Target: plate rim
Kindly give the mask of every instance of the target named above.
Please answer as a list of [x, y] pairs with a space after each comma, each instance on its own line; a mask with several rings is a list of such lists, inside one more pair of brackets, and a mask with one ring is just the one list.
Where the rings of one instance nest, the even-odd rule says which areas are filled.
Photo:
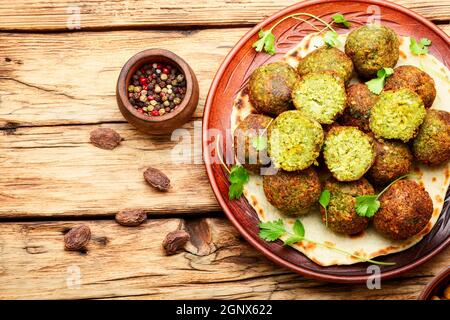
[[[279, 256], [259, 243], [251, 236], [234, 216], [221, 194], [212, 170], [212, 166], [209, 158], [204, 151], [208, 149], [207, 125], [209, 124], [209, 118], [212, 107], [212, 98], [216, 93], [219, 82], [234, 56], [253, 35], [266, 26], [277, 20], [289, 12], [303, 8], [311, 5], [328, 2], [355, 2], [379, 5], [383, 7], [388, 7], [409, 16], [430, 28], [446, 42], [450, 45], [450, 38], [432, 22], [411, 10], [400, 5], [392, 2], [381, 0], [355, 0], [349, 1], [335, 0], [331, 1], [323, 0], [306, 0], [284, 8], [266, 18], [245, 33], [233, 47], [222, 62], [219, 68], [215, 74], [207, 95], [202, 120], [202, 155], [209, 182], [216, 198], [227, 217], [245, 240], [272, 262], [304, 276], [324, 281], [339, 283], [364, 283], [369, 279], [371, 275], [347, 276], [326, 274], [318, 271], [314, 271], [295, 264], [288, 261]], [[384, 280], [396, 277], [413, 269], [424, 263], [438, 254], [450, 244], [450, 233], [444, 242], [442, 242], [433, 250], [419, 259], [398, 268], [383, 272], [380, 275], [381, 280]]]

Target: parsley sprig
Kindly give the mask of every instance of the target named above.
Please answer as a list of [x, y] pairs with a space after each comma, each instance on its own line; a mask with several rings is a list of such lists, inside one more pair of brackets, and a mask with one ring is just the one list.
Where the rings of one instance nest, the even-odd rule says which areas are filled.
[[421, 38], [418, 43], [417, 40], [415, 38], [411, 37], [410, 38], [410, 43], [409, 47], [411, 52], [416, 55], [423, 55], [428, 53], [429, 52], [428, 47], [429, 46], [432, 44], [431, 40], [430, 40], [426, 38]]
[[[327, 30], [328, 29], [336, 34], [336, 32], [331, 25], [322, 19], [314, 15], [307, 13], [296, 13], [287, 16], [281, 19], [277, 22], [269, 29], [265, 30], [261, 29], [258, 34], [259, 39], [253, 43], [252, 47], [258, 52], [264, 51], [270, 55], [274, 55], [276, 53], [275, 44], [275, 37], [273, 31], [277, 26], [286, 20], [291, 18], [295, 18], [302, 21], [307, 22], [307, 21], [298, 17], [303, 16], [312, 18], [317, 20], [325, 25]], [[314, 26], [313, 26], [316, 30], [318, 29]], [[312, 24], [308, 22], [311, 26]]]
[[[333, 23], [338, 24], [342, 24], [346, 28], [351, 28], [351, 23], [347, 21], [343, 14], [339, 13], [332, 16], [332, 22], [328, 23], [322, 19], [314, 15], [307, 13], [296, 13], [285, 17], [274, 24], [271, 28], [267, 30], [261, 29], [258, 34], [259, 39], [253, 43], [252, 47], [258, 52], [264, 51], [269, 54], [273, 56], [276, 52], [275, 45], [275, 37], [273, 31], [279, 24], [288, 19], [291, 18], [304, 22], [308, 24], [320, 34], [325, 30], [330, 30], [325, 34], [324, 41], [329, 47], [335, 47], [340, 45], [341, 43], [338, 38], [338, 34], [332, 26]], [[300, 16], [304, 16], [315, 19], [320, 22], [326, 26], [322, 30], [318, 29], [314, 24], [307, 20], [300, 18]]]
[[248, 172], [243, 166], [239, 165], [235, 165], [231, 168], [230, 173], [228, 179], [231, 184], [230, 183], [229, 192], [229, 198], [230, 200], [239, 199], [242, 195], [244, 186], [249, 180], [249, 174]]
[[346, 28], [350, 28], [351, 27], [351, 23], [345, 19], [344, 15], [339, 13], [332, 16], [332, 18], [334, 23], [341, 24]]
[[284, 245], [292, 245], [299, 242], [304, 241], [339, 252], [365, 262], [380, 265], [393, 265], [396, 263], [387, 262], [383, 262], [367, 259], [363, 257], [335, 247], [330, 245], [305, 238], [305, 229], [302, 223], [299, 219], [296, 219], [292, 229], [293, 232], [288, 232], [285, 227], [284, 223], [282, 219], [275, 220], [266, 222], [260, 222], [259, 226], [260, 230], [259, 235], [262, 239], [272, 242], [283, 237], [287, 239], [283, 241]]
[[402, 176], [398, 178], [392, 182], [379, 193], [376, 195], [365, 195], [356, 197], [356, 204], [355, 209], [358, 215], [363, 217], [372, 218], [379, 209], [381, 205], [379, 199], [383, 193], [387, 191], [392, 185], [398, 181], [410, 176], [415, 175], [410, 173]]
[[242, 196], [243, 192], [244, 185], [249, 181], [249, 174], [247, 170], [241, 165], [233, 165], [230, 170], [224, 162], [220, 151], [219, 144], [219, 137], [217, 137], [216, 142], [216, 147], [217, 155], [223, 167], [225, 168], [229, 175], [228, 178], [230, 185], [228, 194], [230, 200], [238, 199]]
[[382, 91], [384, 87], [386, 78], [390, 76], [395, 72], [392, 68], [383, 68], [377, 71], [377, 78], [372, 79], [366, 82], [366, 84], [369, 90], [373, 93], [379, 95]]
[[319, 204], [324, 208], [325, 214], [325, 222], [327, 228], [328, 226], [328, 213], [327, 209], [329, 204], [331, 195], [329, 190], [325, 189], [321, 192], [319, 199]]
[[324, 37], [324, 41], [327, 46], [330, 47], [336, 47], [341, 45], [341, 42], [338, 37], [339, 36], [337, 32], [333, 31], [327, 31]]

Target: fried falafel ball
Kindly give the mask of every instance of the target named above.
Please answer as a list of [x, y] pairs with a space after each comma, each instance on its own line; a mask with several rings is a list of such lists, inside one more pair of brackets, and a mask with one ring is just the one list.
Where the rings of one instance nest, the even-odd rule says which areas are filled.
[[430, 109], [427, 112], [424, 122], [420, 128], [417, 136], [413, 142], [413, 153], [415, 158], [422, 163], [433, 166], [439, 165], [450, 160], [450, 113], [442, 110], [437, 110]]
[[265, 154], [265, 150], [259, 151], [254, 148], [254, 139], [259, 139], [259, 137], [266, 139], [266, 134], [267, 128], [273, 118], [260, 114], [250, 114], [242, 121], [240, 123], [234, 132], [234, 149], [237, 160], [248, 170], [255, 173], [259, 173], [261, 168], [270, 164], [270, 158]]
[[414, 92], [406, 88], [381, 92], [378, 102], [372, 107], [369, 123], [370, 128], [377, 138], [396, 139], [406, 142], [414, 138], [417, 134], [420, 126], [424, 120], [426, 112], [422, 99]]
[[379, 211], [375, 215], [373, 219], [374, 225], [377, 231], [381, 233], [385, 236], [394, 240], [403, 240], [411, 237], [417, 234], [424, 229], [432, 216], [433, 210], [432, 200], [426, 190], [416, 182], [412, 180], [400, 180], [392, 185], [379, 199], [381, 204]]
[[347, 84], [350, 80], [354, 70], [352, 61], [346, 54], [337, 48], [327, 46], [323, 46], [308, 54], [300, 60], [296, 71], [302, 76], [311, 73], [320, 73], [329, 70], [335, 72]]
[[339, 181], [354, 181], [359, 179], [367, 172], [374, 162], [375, 154], [373, 138], [355, 127], [339, 126], [334, 126], [327, 132], [324, 143], [323, 154], [326, 166], [334, 177]]
[[426, 108], [431, 107], [434, 101], [436, 96], [436, 92], [435, 83], [433, 79], [426, 73], [418, 68], [414, 66], [408, 65], [404, 65], [398, 67], [394, 69], [394, 74], [387, 78], [384, 90], [393, 90], [401, 88], [409, 88], [420, 96], [423, 101]]
[[279, 61], [260, 66], [254, 71], [250, 77], [249, 84], [249, 98], [251, 103], [260, 113], [264, 113], [269, 115], [276, 116], [292, 108], [292, 101], [291, 94], [294, 84], [299, 80], [299, 76], [294, 68], [293, 68], [287, 63]]
[[330, 192], [330, 199], [326, 212], [323, 207], [320, 208], [323, 222], [328, 224], [328, 227], [335, 232], [349, 235], [353, 235], [361, 232], [367, 228], [369, 222], [369, 218], [359, 216], [356, 211], [356, 197], [364, 195], [372, 195], [375, 193], [374, 189], [368, 181], [363, 178], [359, 180], [351, 182], [340, 182], [331, 177], [325, 183], [324, 189], [329, 190]]
[[370, 112], [375, 103], [378, 101], [379, 96], [371, 92], [368, 88], [366, 84], [362, 83], [355, 83], [357, 84], [350, 85], [347, 89], [347, 107], [343, 115], [339, 120], [340, 124], [347, 126], [356, 126], [361, 130], [365, 132], [369, 132], [370, 130], [369, 124]]
[[321, 193], [321, 184], [317, 172], [311, 167], [302, 171], [288, 172], [280, 170], [274, 175], [267, 175], [263, 176], [263, 188], [267, 199], [273, 206], [286, 213], [292, 215], [302, 215], [309, 212], [313, 205], [317, 203]]
[[292, 95], [294, 106], [304, 114], [322, 124], [331, 124], [339, 115], [343, 113], [346, 107], [346, 97], [344, 81], [333, 73], [328, 71], [321, 73], [310, 73], [302, 77], [302, 79], [296, 83], [292, 91]]
[[287, 111], [278, 116], [269, 126], [268, 131], [268, 149], [269, 155], [275, 168], [280, 168], [287, 171], [303, 170], [315, 163], [320, 153], [324, 138], [323, 129], [319, 123], [307, 117], [302, 112], [295, 110]]
[[348, 36], [345, 45], [345, 53], [352, 59], [356, 72], [363, 78], [368, 79], [376, 76], [377, 72], [384, 67], [388, 67], [393, 68], [396, 64], [399, 58], [399, 40], [397, 34], [391, 29], [387, 27], [374, 24], [370, 25], [366, 25], [352, 31]]
[[379, 139], [381, 140], [375, 140], [375, 147], [376, 155], [374, 163], [367, 173], [367, 178], [376, 185], [384, 185], [410, 172], [412, 168], [413, 157], [409, 148], [406, 144], [396, 141], [389, 141]]

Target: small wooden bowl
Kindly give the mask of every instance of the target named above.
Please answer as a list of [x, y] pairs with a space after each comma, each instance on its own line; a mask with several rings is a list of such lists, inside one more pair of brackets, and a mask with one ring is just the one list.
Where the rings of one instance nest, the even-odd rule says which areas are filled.
[[[119, 108], [122, 114], [129, 123], [135, 126], [138, 130], [151, 135], [162, 135], [169, 134], [174, 130], [189, 121], [198, 104], [199, 96], [199, 88], [197, 79], [193, 71], [185, 61], [177, 55], [167, 50], [161, 49], [149, 49], [138, 53], [129, 59], [122, 69], [118, 79], [116, 91], [116, 97]], [[140, 113], [133, 107], [129, 101], [127, 88], [134, 73], [143, 65], [147, 63], [156, 63], [166, 63], [177, 67], [185, 76], [187, 88], [185, 96], [182, 102], [173, 112], [165, 114], [161, 116], [150, 117]]]
[[418, 298], [418, 300], [431, 300], [433, 296], [442, 296], [444, 290], [446, 286], [450, 285], [450, 266], [448, 266], [432, 279], [425, 287], [421, 293]]

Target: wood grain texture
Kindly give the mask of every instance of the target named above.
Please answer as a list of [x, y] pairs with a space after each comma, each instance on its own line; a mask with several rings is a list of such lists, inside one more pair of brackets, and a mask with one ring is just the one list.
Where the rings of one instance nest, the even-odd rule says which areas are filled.
[[[142, 208], [151, 213], [177, 214], [182, 213], [198, 214], [204, 212], [218, 211], [219, 207], [209, 185], [201, 157], [201, 122], [187, 124], [180, 132], [183, 136], [153, 138], [140, 133], [127, 123], [103, 125], [118, 131], [124, 140], [115, 150], [102, 150], [89, 143], [90, 131], [99, 126], [60, 126], [19, 128], [0, 135], [0, 160], [2, 171], [0, 178], [0, 218], [37, 217], [55, 217], [112, 215], [124, 208]], [[171, 180], [172, 187], [169, 192], [160, 192], [147, 185], [143, 177], [143, 172], [149, 166], [158, 168], [166, 173]]]
[[[146, 0], [138, 1], [116, 0], [109, 1], [91, 0], [78, 1], [56, 0], [46, 1], [45, 6], [32, 0], [19, 0], [14, 2], [13, 6], [8, 2], [1, 2], [0, 7], [0, 30], [31, 30], [35, 31], [50, 30], [68, 30], [73, 27], [73, 23], [76, 19], [73, 14], [79, 12], [81, 29], [127, 28], [146, 27], [161, 27], [216, 26], [235, 26], [256, 24], [266, 17], [287, 6], [297, 3], [298, 0], [205, 0], [188, 0], [179, 2], [175, 4], [162, 0]], [[399, 0], [395, 2], [413, 10], [429, 19], [437, 22], [450, 20], [450, 0], [430, 0], [425, 2], [416, 0]]]
[[231, 48], [247, 30], [246, 28], [220, 29], [189, 31], [127, 31], [48, 34], [32, 34], [0, 33], [0, 128], [10, 123], [18, 125], [32, 126], [64, 124], [125, 121], [117, 107], [115, 96], [115, 89], [120, 70], [127, 60], [136, 53], [148, 48], [159, 47], [173, 51], [186, 60], [194, 70], [198, 78], [200, 89], [200, 101], [194, 117], [201, 117], [205, 100], [211, 81], [222, 60]]
[[[380, 290], [368, 290], [365, 285], [339, 285], [310, 280], [274, 265], [240, 239], [236, 231], [224, 218], [181, 221], [177, 219], [164, 219], [150, 220], [137, 228], [122, 227], [111, 221], [89, 221], [85, 222], [92, 230], [92, 239], [85, 253], [63, 251], [63, 232], [80, 222], [0, 223], [0, 299], [53, 299], [89, 298], [100, 299], [109, 298], [158, 299], [162, 298], [181, 299], [382, 299], [415, 299], [428, 281], [449, 263], [450, 249], [446, 250], [426, 264], [396, 280], [382, 281]], [[164, 256], [161, 246], [163, 239], [168, 232], [176, 230], [180, 225], [191, 233], [191, 240], [184, 251], [171, 257]], [[76, 288], [76, 277], [78, 270], [80, 275], [80, 287]], [[75, 286], [68, 287], [68, 283]]]

